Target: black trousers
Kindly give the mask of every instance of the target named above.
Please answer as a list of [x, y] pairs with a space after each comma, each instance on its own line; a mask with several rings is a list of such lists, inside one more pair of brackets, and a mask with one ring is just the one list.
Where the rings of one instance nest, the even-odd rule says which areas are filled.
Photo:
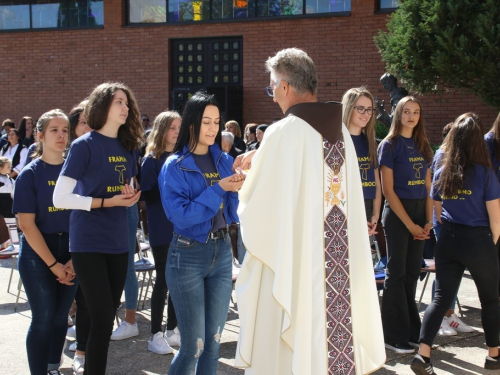
[[441, 322], [453, 299], [458, 290], [464, 270], [468, 269], [476, 285], [481, 305], [481, 316], [487, 347], [499, 347], [500, 319], [500, 309], [498, 299], [499, 272], [498, 265], [498, 253], [489, 227], [474, 227], [444, 222], [435, 249], [436, 275], [436, 292], [433, 300], [426, 310], [423, 320], [420, 335], [420, 342], [431, 346], [440, 326]]
[[92, 253], [74, 252], [71, 254], [75, 271], [80, 283], [81, 289], [86, 302], [90, 319], [90, 329], [86, 348], [85, 375], [105, 375], [109, 342], [113, 327], [115, 314], [119, 305], [125, 282], [128, 264], [128, 252], [120, 254]]
[[[421, 324], [415, 297], [417, 283], [421, 270], [421, 265], [424, 246], [424, 240], [414, 240], [412, 235], [403, 223], [390, 207], [387, 200], [384, 205], [382, 220], [386, 242], [387, 255], [388, 259], [382, 305], [382, 319], [385, 343], [397, 343], [418, 342]], [[426, 198], [411, 200], [400, 199], [403, 206], [413, 222], [423, 227], [426, 219], [425, 212]]]
[[76, 324], [76, 330], [77, 350], [85, 352], [87, 344], [88, 337], [90, 330], [90, 318], [89, 313], [80, 284], [77, 289], [75, 299], [77, 308], [75, 326]]
[[[162, 323], [166, 297], [168, 290], [165, 273], [166, 271], [166, 264], [168, 252], [170, 244], [164, 244], [166, 245], [152, 246], [152, 251], [156, 269], [156, 279], [151, 298], [151, 334], [155, 334], [158, 332], [162, 331]], [[170, 292], [168, 296], [167, 321], [166, 330], [174, 330], [177, 326], [177, 319], [171, 297]]]

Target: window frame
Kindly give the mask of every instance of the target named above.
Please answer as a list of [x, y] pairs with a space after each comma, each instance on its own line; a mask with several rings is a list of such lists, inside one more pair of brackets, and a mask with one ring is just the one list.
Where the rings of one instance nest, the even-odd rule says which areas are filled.
[[[50, 31], [60, 31], [75, 30], [98, 29], [104, 29], [104, 18], [103, 21], [103, 25], [96, 25], [78, 26], [56, 27], [47, 27], [33, 28], [33, 5], [39, 5], [34, 2], [34, 0], [29, 0], [29, 4], [27, 4], [29, 7], [29, 28], [11, 29], [0, 29], [0, 33], [10, 33], [27, 32]], [[66, 0], [66, 10], [65, 15], [69, 18], [69, 13], [70, 9], [69, 4], [69, 0]], [[102, 1], [103, 9], [103, 15], [104, 13], [104, 0]]]
[[399, 9], [399, 7], [393, 8], [382, 8], [381, 5], [381, 0], [376, 0], [376, 14], [387, 14], [392, 13], [398, 9]]
[[[168, 12], [169, 0], [166, 0], [167, 21], [155, 23], [153, 22], [138, 22], [130, 23], [130, 0], [124, 0], [124, 15], [125, 21], [124, 25], [127, 27], [151, 27], [165, 25], [171, 26], [172, 25], [188, 25], [199, 24], [222, 23], [245, 22], [256, 22], [280, 20], [288, 20], [308, 18], [340, 17], [347, 17], [351, 15], [352, 10], [340, 12], [317, 13], [309, 14], [303, 13], [303, 14], [280, 16], [262, 16], [242, 18], [237, 18], [215, 19], [196, 21], [180, 21], [168, 22]], [[306, 0], [303, 0], [303, 10], [306, 10]], [[255, 5], [255, 10], [257, 13], [257, 6], [258, 2], [256, 0]], [[352, 8], [352, 0], [349, 0], [351, 3]], [[210, 0], [210, 4], [213, 2]]]

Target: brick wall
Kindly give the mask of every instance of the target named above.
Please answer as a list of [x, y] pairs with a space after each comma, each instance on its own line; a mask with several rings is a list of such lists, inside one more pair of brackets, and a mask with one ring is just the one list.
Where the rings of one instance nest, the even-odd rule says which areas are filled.
[[[307, 51], [316, 63], [319, 76], [319, 100], [340, 100], [344, 92], [351, 87], [365, 85], [377, 96], [389, 103], [389, 94], [378, 80], [385, 70], [373, 41], [373, 36], [384, 27], [388, 15], [375, 15], [375, 0], [353, 0], [351, 16], [345, 17], [324, 17], [303, 19], [237, 22], [185, 25], [130, 27], [123, 26], [123, 0], [105, 0], [104, 5], [104, 29], [0, 33], [0, 80], [2, 87], [0, 98], [0, 120], [10, 117], [18, 124], [25, 114], [36, 118], [49, 109], [58, 107], [66, 111], [86, 97], [93, 87], [105, 81], [122, 81], [131, 87], [139, 101], [142, 112], [152, 117], [169, 106], [170, 84], [169, 39], [201, 37], [243, 36], [243, 52], [244, 122], [266, 123], [282, 115], [278, 106], [264, 93], [264, 87], [270, 84], [264, 68], [264, 61], [278, 50], [288, 47], [298, 47]], [[427, 132], [432, 143], [439, 143], [442, 127], [463, 112], [474, 111], [482, 118], [487, 129], [496, 117], [496, 112], [473, 97], [455, 93], [442, 96], [426, 96], [422, 98], [428, 126]]]

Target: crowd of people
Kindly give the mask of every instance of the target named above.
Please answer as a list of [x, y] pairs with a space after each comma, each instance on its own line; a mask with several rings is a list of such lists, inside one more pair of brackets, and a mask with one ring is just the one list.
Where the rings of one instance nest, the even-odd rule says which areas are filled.
[[[122, 340], [139, 335], [136, 319], [138, 288], [134, 257], [137, 244], [138, 200], [145, 201], [152, 253], [157, 271], [151, 299], [151, 329], [148, 351], [168, 355], [178, 348], [168, 374], [215, 374], [232, 288], [232, 268], [239, 251], [248, 251], [238, 282], [244, 298], [239, 305], [242, 324], [236, 362], [249, 373], [272, 374], [282, 371], [317, 371], [316, 359], [336, 361], [330, 349], [299, 360], [292, 357], [314, 333], [329, 342], [327, 330], [340, 323], [354, 337], [363, 333], [352, 329], [366, 312], [358, 307], [375, 299], [362, 297], [354, 269], [346, 270], [350, 284], [318, 294], [319, 306], [327, 306], [326, 321], [319, 319], [311, 327], [304, 321], [318, 314], [314, 300], [307, 308], [300, 303], [309, 293], [295, 285], [291, 276], [322, 274], [304, 252], [312, 242], [323, 248], [310, 250], [328, 276], [336, 261], [344, 267], [350, 262], [366, 268], [368, 256], [354, 257], [366, 244], [381, 222], [386, 241], [387, 264], [380, 318], [374, 317], [373, 326], [380, 326], [386, 349], [401, 353], [416, 353], [410, 368], [417, 374], [435, 374], [429, 356], [435, 335], [471, 331], [454, 313], [454, 302], [464, 270], [468, 268], [478, 289], [488, 353], [484, 368], [500, 370], [499, 337], [500, 328], [498, 240], [500, 236], [500, 114], [485, 137], [480, 119], [473, 113], [460, 114], [446, 129], [444, 141], [435, 155], [425, 134], [424, 109], [416, 96], [406, 96], [397, 103], [389, 133], [383, 140], [375, 140], [376, 108], [374, 97], [365, 87], [350, 88], [342, 97], [342, 106], [316, 101], [317, 78], [313, 61], [301, 50], [287, 48], [266, 62], [271, 78], [267, 93], [279, 104], [286, 118], [267, 124], [248, 123], [243, 130], [235, 120], [224, 121], [214, 96], [199, 91], [189, 99], [182, 114], [168, 110], [157, 115], [150, 127], [148, 115], [142, 114], [132, 90], [122, 83], [103, 83], [67, 114], [57, 108], [42, 114], [38, 120], [25, 116], [17, 130], [12, 119], [4, 120], [0, 162], [0, 215], [17, 218], [22, 235], [19, 270], [33, 314], [25, 342], [31, 374], [58, 374], [66, 335], [69, 309], [76, 300], [74, 374], [105, 374], [110, 340]], [[435, 234], [436, 281], [432, 301], [421, 322], [415, 299], [417, 281], [420, 275], [425, 241], [433, 230]], [[322, 203], [329, 213], [325, 220], [325, 237], [310, 236], [301, 221], [322, 210]], [[339, 317], [331, 303], [336, 292], [357, 307], [342, 322], [327, 317]], [[296, 144], [290, 157], [299, 174], [279, 166], [282, 159], [264, 160], [291, 143]], [[287, 345], [259, 345], [256, 334], [263, 329], [276, 333]], [[235, 253], [227, 227], [240, 224], [238, 239], [244, 243]], [[114, 318], [125, 290], [125, 319], [113, 332]], [[322, 175], [329, 176], [317, 203], [310, 197]], [[310, 167], [323, 152], [329, 169]], [[346, 357], [370, 345], [358, 340], [357, 346], [345, 351]], [[336, 235], [351, 239], [349, 248], [339, 246]], [[365, 352], [372, 365], [380, 360], [380, 353]], [[263, 226], [273, 231], [267, 236], [251, 236]], [[168, 292], [166, 331], [161, 326]], [[311, 154], [319, 135], [323, 151]], [[369, 366], [358, 360], [355, 365], [364, 371]], [[273, 202], [256, 198], [271, 193]], [[323, 265], [325, 251], [333, 257]], [[326, 119], [339, 119], [333, 127]], [[346, 185], [346, 174], [354, 183]], [[269, 354], [275, 364], [269, 368]]]

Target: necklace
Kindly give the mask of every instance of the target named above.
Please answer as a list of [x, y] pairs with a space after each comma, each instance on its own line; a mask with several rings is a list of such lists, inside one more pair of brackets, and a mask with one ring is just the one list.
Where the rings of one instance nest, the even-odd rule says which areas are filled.
[[400, 138], [408, 149], [414, 149], [414, 146], [411, 146], [411, 147], [407, 145], [405, 141], [403, 136], [400, 136]]

